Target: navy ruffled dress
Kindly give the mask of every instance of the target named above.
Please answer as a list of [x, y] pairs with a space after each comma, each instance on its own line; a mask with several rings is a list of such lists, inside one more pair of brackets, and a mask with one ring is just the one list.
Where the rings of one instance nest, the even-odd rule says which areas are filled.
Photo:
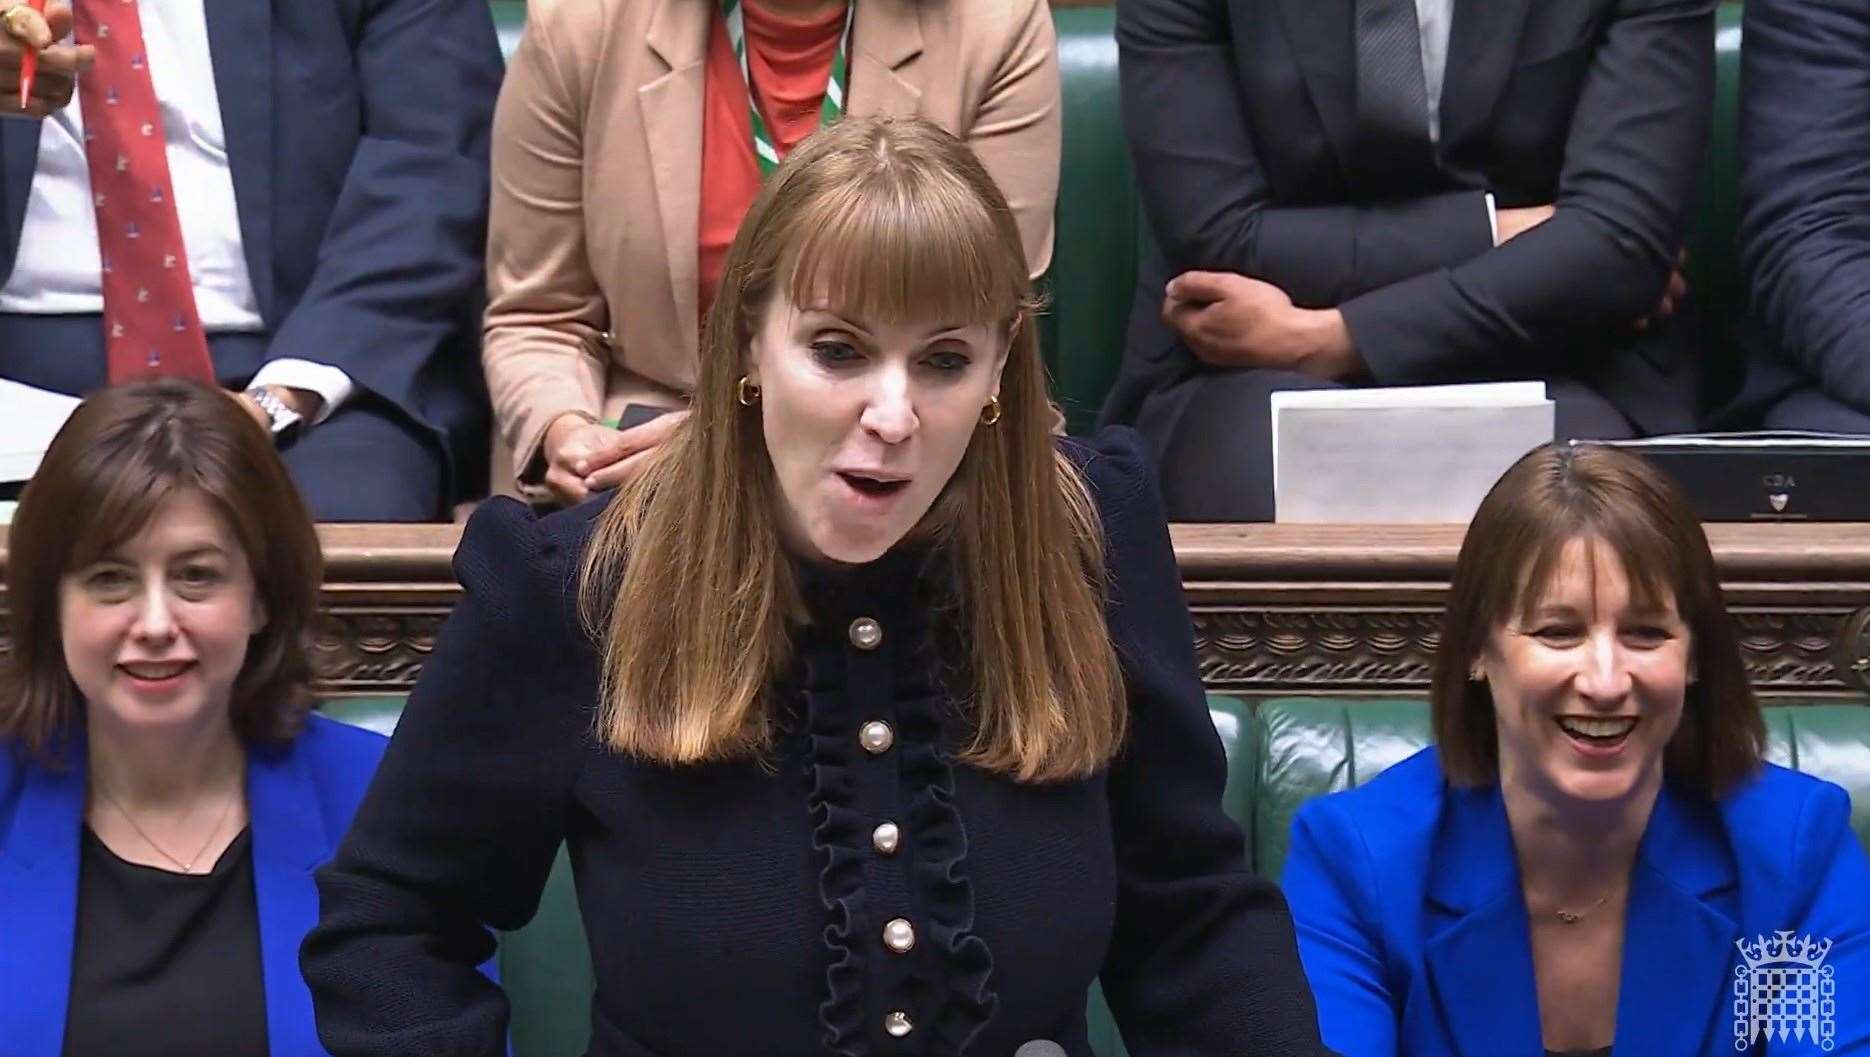
[[1324, 1052], [1282, 896], [1245, 867], [1241, 834], [1219, 809], [1226, 768], [1197, 677], [1191, 632], [1159, 503], [1134, 433], [1111, 429], [1090, 444], [1063, 441], [1089, 477], [1103, 517], [1113, 584], [1108, 617], [1128, 683], [1132, 733], [1112, 767], [1084, 781], [1023, 784], [955, 762], [968, 727], [947, 691], [961, 647], [948, 602], [954, 578], [940, 551], [901, 548], [866, 566], [802, 577], [813, 622], [797, 635], [793, 676], [779, 688], [779, 739], [766, 760], [671, 768], [614, 755], [592, 739], [598, 656], [576, 623], [578, 565], [600, 503], [537, 520], [519, 503], [494, 500], [473, 517], [455, 562], [466, 595], [442, 633], [364, 805], [336, 858], [318, 873], [324, 915], [302, 953], [325, 1044], [337, 1055], [501, 1054], [507, 1007], [498, 989], [473, 969], [492, 949], [487, 929], [514, 930], [531, 917], [559, 843], [568, 841], [596, 978], [590, 1053], [604, 1057], [1010, 1056], [1024, 1042], [1049, 1038], [1074, 1057], [1086, 1057], [1085, 990], [1099, 977], [1133, 1057], [1306, 1057]]

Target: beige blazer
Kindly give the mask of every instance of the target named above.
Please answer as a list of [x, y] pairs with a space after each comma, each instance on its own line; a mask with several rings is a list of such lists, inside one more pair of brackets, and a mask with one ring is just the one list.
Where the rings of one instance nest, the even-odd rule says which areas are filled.
[[[531, 0], [523, 38], [508, 68], [495, 117], [484, 364], [502, 444], [516, 474], [534, 462], [547, 426], [568, 410], [614, 418], [628, 402], [678, 407], [695, 385], [698, 341], [698, 228], [704, 61], [710, 22], [719, 0]], [[850, 114], [919, 114], [967, 140], [1004, 191], [1016, 215], [1034, 277], [1050, 264], [1060, 145], [1060, 93], [1053, 27], [1045, 0], [856, 0], [847, 108]]]

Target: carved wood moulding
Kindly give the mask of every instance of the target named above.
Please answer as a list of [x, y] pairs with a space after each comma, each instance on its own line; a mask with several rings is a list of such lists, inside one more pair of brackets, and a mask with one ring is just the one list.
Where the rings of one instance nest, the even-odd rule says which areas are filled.
[[[1419, 694], [1426, 689], [1439, 636], [1440, 613], [1463, 533], [1459, 526], [1177, 525], [1171, 531], [1190, 606], [1202, 679], [1211, 689], [1266, 695], [1286, 693]], [[1709, 533], [1751, 678], [1760, 692], [1777, 697], [1830, 698], [1870, 694], [1870, 524], [1832, 525], [1710, 525]], [[322, 692], [339, 696], [406, 692], [430, 654], [440, 627], [460, 594], [449, 563], [460, 533], [458, 526], [321, 526], [327, 557], [326, 583], [312, 647]], [[0, 631], [0, 651], [11, 636]]]
[[[1261, 695], [1287, 693], [1421, 694], [1428, 689], [1441, 626], [1438, 606], [1296, 607], [1243, 605], [1197, 606], [1192, 611], [1201, 676], [1209, 689]], [[1781, 697], [1856, 696], [1870, 689], [1870, 609], [1766, 609], [1733, 607], [1743, 656], [1751, 682], [1760, 694]]]
[[[1420, 694], [1427, 689], [1439, 640], [1440, 618], [1464, 530], [1458, 526], [1177, 525], [1172, 532], [1191, 611], [1202, 678], [1211, 689], [1264, 695], [1285, 693]], [[1749, 675], [1758, 692], [1780, 698], [1858, 697], [1870, 691], [1870, 524], [1735, 524], [1707, 526]]]

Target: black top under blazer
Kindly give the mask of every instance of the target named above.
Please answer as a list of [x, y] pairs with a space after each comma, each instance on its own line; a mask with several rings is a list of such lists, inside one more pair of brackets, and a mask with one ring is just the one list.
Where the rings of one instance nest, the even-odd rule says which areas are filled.
[[[500, 991], [474, 968], [491, 953], [488, 929], [515, 930], [532, 917], [560, 841], [568, 842], [596, 978], [590, 1053], [618, 1057], [802, 1057], [826, 1054], [1008, 1057], [1031, 1039], [1053, 1039], [1074, 1057], [1087, 1057], [1085, 990], [1099, 978], [1134, 1057], [1324, 1053], [1283, 896], [1244, 865], [1242, 834], [1219, 808], [1226, 767], [1197, 676], [1191, 629], [1159, 501], [1134, 433], [1110, 429], [1091, 443], [1060, 441], [1087, 472], [1103, 519], [1112, 583], [1107, 619], [1126, 674], [1132, 733], [1114, 765], [1087, 780], [1026, 785], [954, 761], [964, 729], [945, 688], [941, 590], [954, 582], [939, 553], [899, 549], [838, 576], [808, 568], [803, 579], [814, 622], [797, 634], [795, 676], [779, 688], [782, 731], [770, 760], [667, 768], [610, 753], [592, 740], [599, 654], [576, 623], [578, 564], [604, 500], [536, 520], [520, 503], [496, 498], [473, 516], [454, 563], [466, 593], [446, 625], [348, 837], [318, 876], [323, 916], [302, 950], [323, 1040], [335, 1055], [500, 1055], [508, 1011]], [[860, 744], [861, 727], [887, 722], [894, 738], [881, 753]], [[902, 918], [914, 934], [906, 954], [885, 945], [885, 924]], [[894, 855], [873, 847], [873, 828], [889, 819], [902, 829]], [[863, 650], [849, 629], [865, 616], [881, 625], [881, 644]], [[885, 1028], [898, 1011], [912, 1028], [899, 1038]]]

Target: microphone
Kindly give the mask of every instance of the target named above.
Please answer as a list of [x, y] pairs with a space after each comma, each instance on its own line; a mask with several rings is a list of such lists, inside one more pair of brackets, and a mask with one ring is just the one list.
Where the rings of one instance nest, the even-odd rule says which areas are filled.
[[1068, 1057], [1064, 1048], [1055, 1042], [1043, 1039], [1036, 1039], [1027, 1042], [1018, 1047], [1013, 1057]]

